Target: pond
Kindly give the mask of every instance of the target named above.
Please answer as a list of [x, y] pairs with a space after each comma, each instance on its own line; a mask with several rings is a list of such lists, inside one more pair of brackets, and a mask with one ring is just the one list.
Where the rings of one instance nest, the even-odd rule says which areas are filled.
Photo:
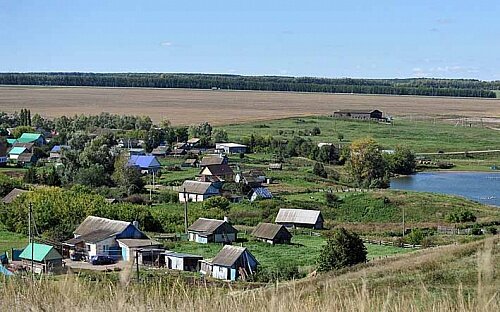
[[475, 201], [490, 205], [500, 206], [500, 173], [478, 172], [423, 172], [411, 176], [399, 177], [391, 179], [391, 189], [402, 190], [422, 191], [455, 195], [459, 195]]

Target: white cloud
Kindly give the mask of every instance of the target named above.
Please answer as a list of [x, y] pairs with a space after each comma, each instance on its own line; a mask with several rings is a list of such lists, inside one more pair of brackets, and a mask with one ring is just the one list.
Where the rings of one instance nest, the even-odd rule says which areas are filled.
[[165, 42], [161, 42], [160, 45], [164, 47], [169, 47], [173, 46], [173, 43], [168, 41], [163, 41]]

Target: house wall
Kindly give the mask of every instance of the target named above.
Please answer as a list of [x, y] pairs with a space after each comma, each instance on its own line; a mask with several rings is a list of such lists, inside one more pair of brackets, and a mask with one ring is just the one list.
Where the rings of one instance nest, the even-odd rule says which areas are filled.
[[215, 234], [214, 237], [214, 242], [218, 243], [219, 242], [232, 242], [236, 241], [237, 234], [235, 233], [229, 233], [225, 234]]
[[[201, 202], [211, 197], [219, 195], [217, 194], [206, 194], [204, 195], [187, 193], [187, 195], [186, 196], [188, 201], [193, 202]], [[179, 202], [184, 203], [185, 201], [183, 192], [179, 193]]]
[[118, 247], [118, 243], [114, 237], [112, 237], [99, 242], [94, 244], [86, 243], [88, 244], [85, 244], [90, 246], [90, 250], [88, 252], [89, 257], [97, 255], [108, 255], [108, 252], [111, 247], [115, 247], [114, 248]]
[[225, 267], [222, 267], [217, 265], [213, 265], [212, 272], [212, 277], [219, 279], [228, 280], [230, 276], [229, 275], [229, 268]]
[[184, 270], [184, 259], [182, 258], [177, 257], [167, 256], [168, 260], [168, 268], [170, 269], [182, 271]]
[[205, 244], [207, 243], [212, 240], [207, 237], [201, 236], [197, 234], [199, 233], [193, 232], [189, 232], [188, 237], [189, 235], [189, 241], [193, 241], [198, 243], [202, 243]]

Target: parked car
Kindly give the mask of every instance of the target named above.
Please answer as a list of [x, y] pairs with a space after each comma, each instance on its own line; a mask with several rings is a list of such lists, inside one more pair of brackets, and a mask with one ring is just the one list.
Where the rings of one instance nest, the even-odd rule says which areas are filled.
[[116, 261], [112, 258], [108, 256], [98, 255], [96, 256], [92, 256], [90, 259], [90, 263], [93, 265], [105, 265], [114, 264]]

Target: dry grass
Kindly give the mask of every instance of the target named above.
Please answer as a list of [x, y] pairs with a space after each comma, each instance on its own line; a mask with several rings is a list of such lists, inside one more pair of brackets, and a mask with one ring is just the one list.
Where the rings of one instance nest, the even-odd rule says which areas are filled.
[[175, 89], [109, 88], [69, 87], [12, 87], [2, 86], [0, 90], [0, 111], [13, 112], [26, 107], [47, 117], [80, 114], [96, 114], [100, 112], [107, 112], [119, 114], [128, 114], [149, 115], [155, 121], [168, 118], [174, 125], [199, 123], [206, 120], [214, 124], [224, 124], [298, 116], [331, 114], [335, 110], [348, 108], [357, 109], [377, 108], [393, 115], [430, 115], [451, 116], [496, 117], [500, 116], [500, 100], [493, 99], [427, 97], [360, 95], [310, 93], [239, 91], [222, 91]]
[[[0, 311], [7, 311], [118, 311], [276, 311], [376, 311], [499, 311], [500, 306], [498, 270], [499, 236], [485, 240], [465, 245], [443, 247], [422, 251], [416, 254], [377, 261], [343, 272], [312, 277], [302, 280], [250, 291], [229, 291], [211, 288], [195, 288], [179, 281], [164, 283], [158, 281], [139, 285], [123, 281], [119, 283], [103, 282], [99, 283], [84, 281], [69, 275], [61, 281], [42, 280], [32, 283], [28, 280], [12, 280], [8, 282], [0, 283]], [[443, 270], [458, 269], [467, 264], [467, 273], [476, 273], [477, 278], [456, 283], [443, 283], [439, 285], [432, 281], [424, 279], [426, 273], [438, 273]]]

